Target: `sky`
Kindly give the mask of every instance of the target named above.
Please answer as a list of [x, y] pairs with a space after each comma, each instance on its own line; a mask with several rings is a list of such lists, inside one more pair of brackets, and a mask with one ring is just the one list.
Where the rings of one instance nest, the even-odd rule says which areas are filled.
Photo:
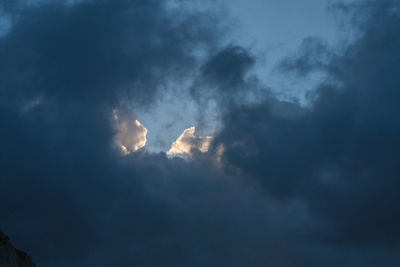
[[38, 266], [53, 267], [82, 266], [328, 266], [400, 266], [400, 197], [398, 193], [400, 171], [398, 159], [400, 128], [400, 2], [393, 0], [315, 1], [276, 1], [98, 0], [59, 1], [43, 0], [0, 1], [0, 229], [9, 236], [15, 246], [27, 252]]
[[[250, 49], [257, 57], [256, 65], [253, 67], [258, 79], [260, 79], [280, 96], [305, 102], [304, 94], [313, 89], [315, 83], [319, 81], [319, 75], [303, 82], [299, 88], [299, 81], [285, 81], [274, 71], [276, 66], [287, 56], [296, 52], [304, 39], [308, 37], [320, 38], [329, 45], [335, 47], [352, 38], [351, 32], [342, 30], [339, 23], [340, 18], [336, 18], [331, 6], [334, 2], [326, 0], [311, 0], [299, 1], [287, 0], [283, 1], [273, 0], [222, 0], [213, 4], [225, 12], [226, 20], [231, 22], [231, 29], [223, 41], [227, 44], [233, 43]], [[195, 105], [190, 97], [186, 97], [184, 103], [179, 99], [175, 101], [177, 97], [173, 96], [164, 101], [159, 101], [151, 111], [138, 111], [140, 117], [149, 130], [148, 137], [147, 149], [156, 152], [168, 150], [170, 145], [183, 130], [196, 124], [196, 114]], [[208, 123], [199, 129], [203, 134], [211, 134], [217, 130], [218, 122], [208, 119]], [[350, 3], [355, 1], [346, 0], [341, 3]], [[183, 86], [178, 83], [178, 87]], [[186, 111], [182, 115], [182, 110]]]

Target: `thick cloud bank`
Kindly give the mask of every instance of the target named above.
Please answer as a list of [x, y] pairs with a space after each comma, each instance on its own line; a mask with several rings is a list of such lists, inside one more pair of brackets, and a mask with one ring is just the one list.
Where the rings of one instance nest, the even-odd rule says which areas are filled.
[[[400, 173], [399, 154], [400, 142], [400, 6], [398, 1], [365, 1], [352, 5], [334, 5], [348, 17], [359, 34], [356, 41], [341, 51], [333, 52], [310, 37], [298, 57], [286, 59], [280, 66], [285, 76], [301, 78], [316, 71], [326, 73], [326, 78], [310, 97], [311, 105], [307, 107], [279, 100], [270, 93], [259, 94], [260, 88], [266, 88], [246, 76], [255, 60], [245, 49], [236, 46], [220, 47], [220, 13], [215, 10], [181, 9], [155, 1], [117, 0], [113, 1], [77, 1], [60, 4], [44, 1], [5, 1], [0, 10], [11, 19], [10, 31], [0, 38], [0, 227], [12, 237], [16, 246], [28, 252], [39, 266], [382, 266], [400, 266], [400, 196], [398, 192]], [[129, 106], [150, 108], [170, 82], [176, 83], [193, 76], [193, 86], [188, 89], [200, 105], [212, 98], [220, 105], [221, 128], [214, 136], [208, 150], [203, 153], [192, 149], [190, 159], [168, 158], [165, 153], [149, 154], [143, 146], [146, 132]], [[256, 102], [240, 101], [256, 91], [260, 96]], [[132, 153], [123, 155], [115, 143], [131, 147]]]

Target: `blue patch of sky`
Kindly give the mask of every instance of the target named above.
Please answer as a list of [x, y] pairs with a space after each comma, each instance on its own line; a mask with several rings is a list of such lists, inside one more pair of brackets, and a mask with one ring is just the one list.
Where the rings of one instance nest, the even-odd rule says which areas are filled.
[[[257, 58], [255, 73], [260, 80], [271, 90], [282, 98], [305, 103], [305, 96], [318, 82], [324, 76], [318, 73], [302, 79], [290, 79], [276, 72], [275, 67], [284, 57], [295, 54], [303, 39], [311, 36], [321, 38], [329, 47], [334, 47], [350, 38], [349, 33], [340, 28], [338, 21], [329, 8], [330, 4], [339, 2], [344, 3], [354, 2], [358, 0], [345, 0], [339, 1], [323, 0], [221, 0], [217, 3], [222, 5], [234, 22], [234, 28], [228, 41], [250, 49], [251, 53]], [[171, 143], [181, 134], [184, 129], [197, 124], [196, 108], [188, 95], [181, 95], [178, 99], [174, 96], [166, 97], [157, 104], [151, 112], [144, 112], [138, 111], [139, 118], [148, 129], [148, 139], [147, 148], [151, 151], [155, 152], [168, 150]], [[199, 133], [207, 135], [215, 131], [215, 118], [211, 118], [209, 127], [201, 126]]]

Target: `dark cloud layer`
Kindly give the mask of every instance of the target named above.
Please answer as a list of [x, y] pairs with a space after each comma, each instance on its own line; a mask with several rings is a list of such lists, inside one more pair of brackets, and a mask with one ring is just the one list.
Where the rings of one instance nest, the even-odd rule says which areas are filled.
[[400, 145], [399, 73], [400, 57], [398, 50], [400, 46], [399, 32], [400, 14], [391, 12], [399, 6], [383, 0], [382, 4], [364, 5], [356, 16], [366, 13], [371, 14], [372, 18], [361, 25], [362, 34], [360, 39], [344, 51], [342, 56], [329, 55], [333, 58], [327, 64], [314, 64], [321, 59], [315, 57], [329, 52], [313, 40], [307, 40], [314, 49], [301, 53], [301, 57], [284, 61], [286, 68], [304, 74], [310, 71], [326, 71], [330, 77], [329, 82], [320, 86], [315, 93], [315, 100], [310, 108], [301, 108], [296, 105], [269, 99], [259, 104], [242, 107], [232, 110], [226, 115], [224, 131], [218, 137], [226, 147], [225, 159], [227, 163], [255, 176], [267, 192], [281, 199], [299, 198], [307, 202], [318, 220], [323, 224], [316, 234], [325, 240], [340, 245], [381, 246], [398, 247], [400, 239], [398, 226], [400, 217], [399, 208], [400, 200], [397, 192], [398, 180], [400, 172], [397, 156]]
[[[2, 5], [3, 10], [16, 16], [11, 31], [0, 39], [0, 205], [2, 230], [12, 237], [16, 246], [28, 252], [39, 266], [395, 266], [400, 264], [399, 249], [400, 198], [398, 192], [400, 169], [398, 159], [400, 128], [399, 84], [400, 54], [400, 25], [399, 4], [395, 1], [368, 1], [358, 5], [340, 7], [354, 15], [361, 38], [338, 55], [319, 42], [308, 38], [299, 57], [286, 60], [282, 68], [289, 72], [293, 70], [301, 76], [313, 71], [324, 71], [330, 80], [318, 86], [311, 107], [281, 101], [270, 95], [252, 104], [239, 101], [250, 90], [258, 90], [254, 80], [245, 79], [255, 59], [244, 48], [229, 46], [214, 52], [219, 43], [218, 13], [174, 10], [154, 1], [84, 1], [74, 4], [41, 3], [34, 5]], [[204, 154], [194, 151], [192, 159], [167, 158], [165, 154], [150, 154], [144, 150], [124, 157], [114, 148], [115, 130], [112, 119], [112, 110], [121, 104], [132, 103], [137, 106], [149, 106], [167, 81], [178, 82], [184, 75], [195, 77], [192, 94], [201, 104], [203, 98], [216, 100], [222, 107], [223, 128], [215, 137], [212, 151]], [[202, 66], [197, 54], [201, 49], [209, 58]]]

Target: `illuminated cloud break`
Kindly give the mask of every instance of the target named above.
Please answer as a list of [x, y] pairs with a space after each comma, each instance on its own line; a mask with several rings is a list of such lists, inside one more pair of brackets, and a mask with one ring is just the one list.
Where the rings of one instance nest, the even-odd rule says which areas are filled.
[[195, 125], [184, 130], [182, 134], [172, 143], [171, 147], [167, 153], [168, 155], [191, 154], [192, 149], [196, 149], [202, 152], [207, 152], [212, 141], [213, 137], [211, 136], [195, 136]]
[[117, 131], [115, 138], [115, 142], [121, 150], [123, 154], [127, 155], [140, 149], [144, 147], [147, 141], [146, 137], [147, 133], [147, 129], [137, 120], [137, 117], [133, 110], [125, 108], [122, 108], [118, 110], [114, 109], [113, 112], [113, 118], [115, 123], [115, 127]]

